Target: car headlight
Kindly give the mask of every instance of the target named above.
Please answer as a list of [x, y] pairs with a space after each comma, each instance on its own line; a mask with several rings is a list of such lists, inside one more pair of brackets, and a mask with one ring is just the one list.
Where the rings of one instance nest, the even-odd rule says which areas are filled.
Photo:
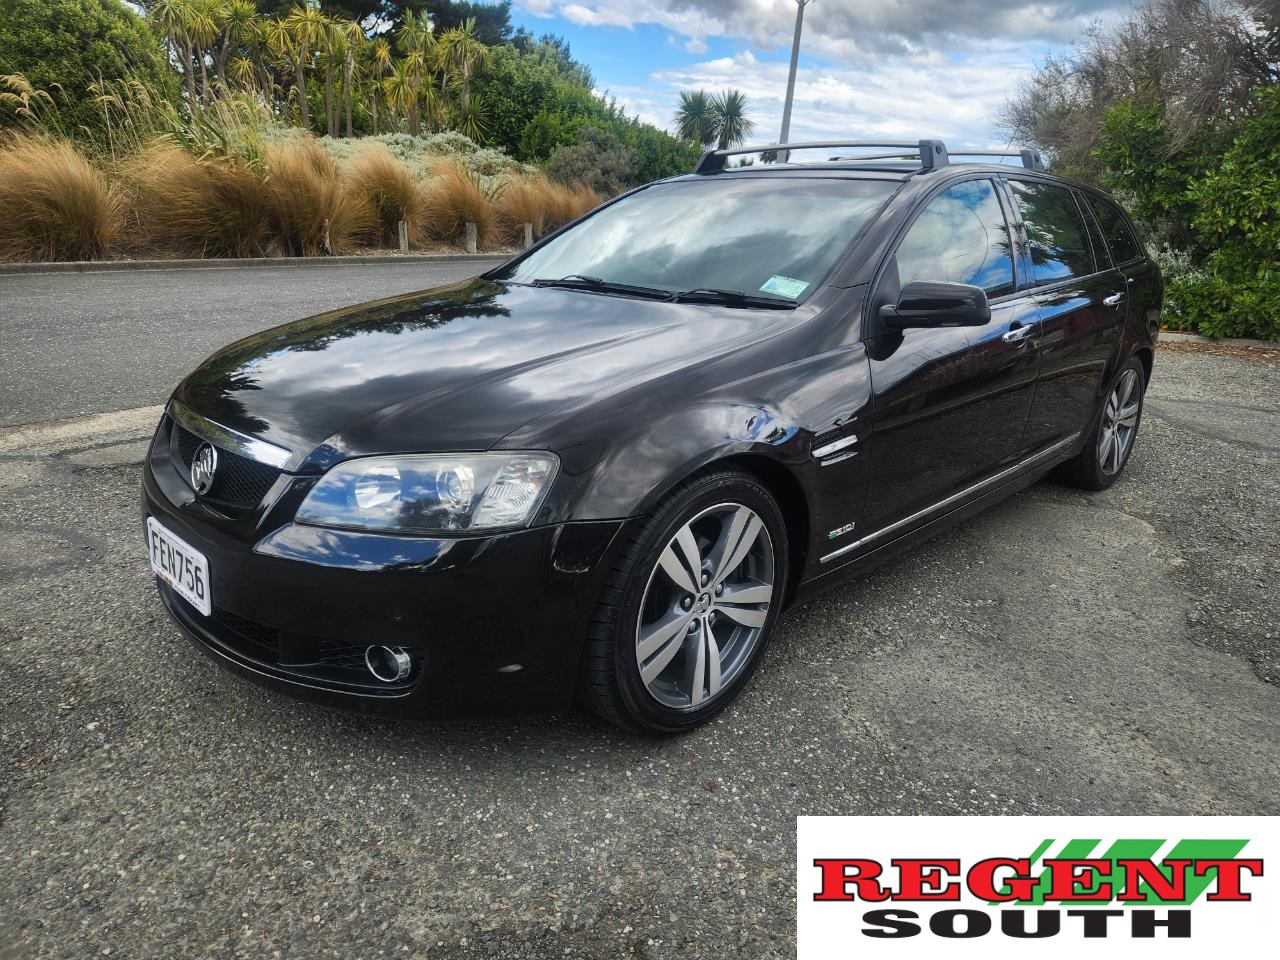
[[528, 525], [541, 503], [558, 469], [558, 460], [549, 453], [502, 453], [431, 455], [405, 455], [354, 459], [334, 466], [313, 487], [296, 513], [297, 521], [316, 525], [409, 533], [491, 530]]

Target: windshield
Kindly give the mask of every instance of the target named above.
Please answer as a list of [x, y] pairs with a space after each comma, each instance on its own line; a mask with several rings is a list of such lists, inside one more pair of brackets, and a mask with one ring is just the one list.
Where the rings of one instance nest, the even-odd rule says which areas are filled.
[[857, 231], [890, 196], [897, 183], [829, 178], [719, 178], [693, 179], [654, 184], [599, 211], [496, 276], [519, 282], [552, 281], [564, 278], [583, 278], [677, 293], [698, 290], [730, 291], [784, 301], [800, 301], [812, 293]]

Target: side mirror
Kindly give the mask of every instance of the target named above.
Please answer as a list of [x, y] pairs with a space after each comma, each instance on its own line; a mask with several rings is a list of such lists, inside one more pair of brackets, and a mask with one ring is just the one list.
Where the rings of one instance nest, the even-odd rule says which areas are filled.
[[985, 291], [977, 286], [946, 282], [912, 281], [902, 288], [897, 303], [883, 305], [878, 313], [885, 328], [896, 329], [924, 327], [979, 326], [988, 323], [991, 318], [991, 311]]

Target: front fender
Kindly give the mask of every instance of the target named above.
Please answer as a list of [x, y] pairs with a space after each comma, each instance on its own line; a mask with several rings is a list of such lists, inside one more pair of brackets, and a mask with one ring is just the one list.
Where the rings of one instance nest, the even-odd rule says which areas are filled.
[[[591, 438], [559, 448], [563, 471], [547, 509], [557, 516], [579, 520], [628, 518], [649, 513], [681, 481], [700, 468], [731, 458], [739, 458], [773, 487], [786, 516], [798, 521], [792, 533], [809, 559], [825, 553], [856, 528], [863, 507], [870, 452], [866, 441], [871, 432], [871, 394], [868, 364], [863, 344], [856, 343], [775, 367], [729, 383], [699, 397], [679, 403], [670, 393], [665, 402], [636, 402], [592, 418]], [[856, 445], [819, 464], [812, 456], [814, 445], [856, 436]], [[795, 574], [802, 579], [813, 574], [808, 568]]]

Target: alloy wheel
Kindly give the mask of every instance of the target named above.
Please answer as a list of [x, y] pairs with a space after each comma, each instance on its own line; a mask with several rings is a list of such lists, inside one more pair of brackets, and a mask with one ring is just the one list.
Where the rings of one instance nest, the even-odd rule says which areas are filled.
[[1137, 372], [1132, 369], [1125, 369], [1106, 402], [1103, 412], [1098, 437], [1098, 450], [1097, 461], [1104, 474], [1111, 476], [1118, 473], [1127, 459], [1136, 433], [1142, 400], [1142, 393]]
[[774, 591], [775, 563], [773, 544], [763, 520], [754, 511], [739, 503], [723, 503], [705, 509], [681, 526], [660, 554], [647, 584], [636, 633], [636, 659], [642, 683], [649, 694], [662, 704], [679, 709], [696, 709], [729, 688], [738, 674], [748, 663], [763, 633]]

